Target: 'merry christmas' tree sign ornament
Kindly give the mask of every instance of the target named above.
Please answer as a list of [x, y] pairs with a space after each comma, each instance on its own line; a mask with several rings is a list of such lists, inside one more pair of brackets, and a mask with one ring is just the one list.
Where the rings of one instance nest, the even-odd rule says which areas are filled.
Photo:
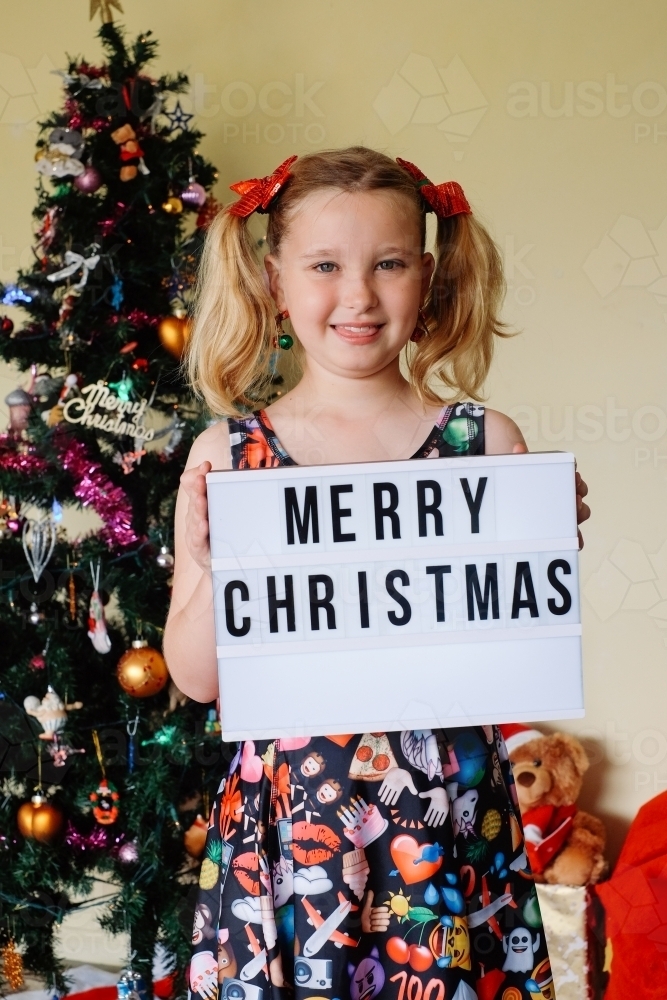
[[69, 423], [81, 425], [119, 436], [129, 436], [151, 442], [155, 433], [154, 428], [147, 428], [140, 422], [149, 404], [145, 398], [137, 401], [125, 400], [111, 391], [110, 387], [101, 380], [94, 384], [84, 386], [80, 395], [74, 396], [63, 405], [63, 419]]

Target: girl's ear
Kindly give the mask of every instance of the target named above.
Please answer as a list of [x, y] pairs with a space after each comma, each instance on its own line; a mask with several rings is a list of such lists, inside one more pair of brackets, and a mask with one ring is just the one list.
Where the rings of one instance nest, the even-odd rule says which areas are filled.
[[270, 291], [276, 305], [277, 309], [281, 312], [285, 311], [286, 306], [281, 279], [280, 265], [277, 257], [271, 253], [264, 256], [264, 264], [266, 271]]
[[431, 281], [435, 266], [435, 260], [433, 254], [429, 252], [425, 252], [422, 257], [422, 276], [421, 297], [422, 303], [424, 300], [429, 290]]

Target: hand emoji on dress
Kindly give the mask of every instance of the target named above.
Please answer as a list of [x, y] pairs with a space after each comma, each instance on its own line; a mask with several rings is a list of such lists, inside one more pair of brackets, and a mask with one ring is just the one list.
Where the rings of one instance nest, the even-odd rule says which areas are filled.
[[434, 827], [442, 826], [444, 824], [449, 812], [449, 801], [447, 793], [444, 787], [437, 787], [418, 794], [420, 798], [430, 798], [430, 803], [428, 809], [424, 817], [424, 821], [427, 826]]
[[382, 803], [390, 807], [396, 804], [403, 790], [407, 787], [413, 795], [417, 795], [417, 790], [411, 775], [407, 770], [395, 767], [388, 771], [383, 781], [379, 791], [379, 798]]
[[375, 804], [368, 805], [363, 798], [359, 797], [350, 802], [349, 807], [341, 809], [337, 816], [346, 824], [344, 830], [345, 836], [353, 843], [356, 848], [363, 848], [381, 836], [388, 827], [388, 821], [380, 814]]
[[382, 933], [387, 931], [390, 923], [391, 913], [388, 907], [384, 905], [373, 907], [374, 892], [369, 889], [364, 905], [361, 916], [361, 924], [363, 933]]
[[215, 1000], [218, 993], [218, 967], [216, 959], [210, 951], [195, 953], [192, 957], [190, 968], [190, 987], [192, 992], [210, 1000]]
[[414, 795], [431, 800], [424, 818], [426, 825], [436, 827], [444, 824], [449, 810], [449, 802], [447, 793], [444, 787], [439, 786], [421, 793], [418, 793], [411, 775], [408, 771], [400, 768], [392, 768], [387, 774], [379, 790], [379, 800], [390, 807], [396, 804], [402, 792], [406, 788]]

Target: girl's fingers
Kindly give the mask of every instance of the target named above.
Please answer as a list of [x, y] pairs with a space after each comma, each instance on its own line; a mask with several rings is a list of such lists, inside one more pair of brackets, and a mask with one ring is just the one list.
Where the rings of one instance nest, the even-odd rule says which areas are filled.
[[575, 480], [576, 484], [576, 491], [579, 496], [584, 497], [588, 494], [589, 490], [587, 485], [578, 472], [577, 471]]
[[577, 507], [577, 523], [581, 523], [588, 519], [591, 513], [589, 506], [582, 501], [579, 501]]
[[206, 493], [206, 483], [205, 476], [211, 469], [211, 465], [208, 461], [190, 469], [183, 473], [180, 480], [181, 484], [188, 494], [195, 492], [202, 495]]

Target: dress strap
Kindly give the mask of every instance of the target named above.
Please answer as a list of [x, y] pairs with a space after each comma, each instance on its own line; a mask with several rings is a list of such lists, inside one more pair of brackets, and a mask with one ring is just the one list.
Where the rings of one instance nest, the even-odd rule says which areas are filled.
[[296, 465], [296, 464], [283, 448], [273, 429], [266, 413], [262, 410], [240, 419], [228, 418], [232, 464], [232, 469], [267, 468]]
[[411, 458], [415, 458], [468, 456], [485, 454], [484, 421], [484, 407], [475, 403], [467, 402], [444, 406], [431, 433], [423, 445]]

